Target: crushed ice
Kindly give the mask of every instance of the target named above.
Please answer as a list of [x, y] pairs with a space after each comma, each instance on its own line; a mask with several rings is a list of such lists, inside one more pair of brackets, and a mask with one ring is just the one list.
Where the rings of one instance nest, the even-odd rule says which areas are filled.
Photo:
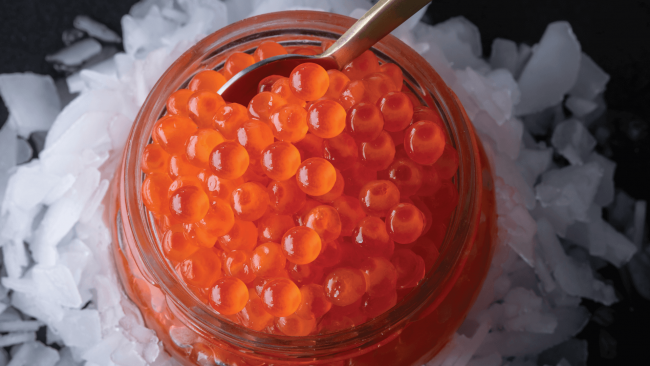
[[[63, 65], [85, 67], [67, 78], [69, 93], [82, 93], [63, 108], [52, 78], [29, 73], [0, 75], [0, 93], [11, 115], [0, 131], [0, 241], [4, 263], [0, 297], [0, 346], [11, 346], [11, 357], [0, 348], [0, 365], [44, 365], [174, 365], [156, 334], [145, 327], [138, 310], [123, 296], [110, 257], [111, 238], [102, 218], [105, 208], [102, 203], [136, 113], [159, 76], [184, 51], [207, 34], [250, 15], [290, 9], [312, 9], [357, 17], [373, 5], [368, 0], [226, 0], [218, 3], [201, 0], [143, 0], [122, 18], [124, 54], [103, 50], [101, 43], [120, 42], [120, 36], [85, 15], [74, 19], [75, 30], [66, 33], [69, 46], [48, 58]], [[589, 257], [604, 259], [619, 268], [630, 262], [633, 283], [641, 294], [650, 297], [650, 253], [641, 246], [647, 205], [620, 192], [615, 198], [613, 178], [615, 163], [593, 151], [597, 142], [586, 127], [604, 110], [602, 95], [609, 77], [582, 49], [568, 22], [550, 23], [537, 45], [530, 46], [503, 39], [494, 40], [490, 60], [484, 60], [478, 27], [459, 16], [433, 26], [420, 22], [421, 11], [393, 33], [427, 59], [462, 101], [480, 136], [494, 170], [499, 232], [494, 259], [482, 290], [463, 327], [428, 365], [486, 366], [535, 364], [541, 351], [552, 352], [553, 366], [586, 361], [586, 343], [572, 339], [587, 323], [590, 313], [578, 304], [583, 297], [609, 305], [617, 301], [613, 287], [598, 278]], [[31, 159], [31, 147], [18, 137], [42, 136], [41, 131], [49, 131], [38, 159]], [[181, 345], [192, 341], [185, 328], [171, 327], [170, 338]], [[61, 345], [60, 352], [36, 340], [36, 331], [46, 325], [46, 343]], [[550, 146], [531, 137], [551, 132]], [[612, 205], [609, 222], [602, 220], [602, 207]], [[553, 161], [554, 152], [567, 159], [568, 165]], [[101, 52], [108, 52], [94, 64], [86, 61]], [[562, 103], [572, 114], [566, 117]]]

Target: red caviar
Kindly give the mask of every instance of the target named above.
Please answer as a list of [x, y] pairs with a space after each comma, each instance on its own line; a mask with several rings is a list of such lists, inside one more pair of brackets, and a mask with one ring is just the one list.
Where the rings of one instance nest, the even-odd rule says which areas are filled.
[[337, 331], [360, 324], [389, 310], [397, 301], [397, 291], [416, 286], [439, 255], [438, 250], [458, 199], [458, 191], [451, 180], [458, 168], [458, 153], [452, 146], [440, 113], [422, 105], [406, 90], [401, 68], [393, 64], [380, 64], [373, 52], [367, 51], [340, 70], [326, 70], [312, 62], [299, 65], [286, 77], [271, 74], [257, 85], [258, 94], [246, 105], [226, 102], [216, 92], [232, 76], [254, 62], [289, 52], [315, 53], [312, 48], [288, 49], [270, 40], [261, 44], [253, 54], [231, 53], [221, 72], [206, 69], [194, 75], [187, 88], [172, 93], [167, 100], [167, 114], [156, 123], [152, 132], [153, 143], [145, 147], [139, 164], [146, 175], [141, 191], [144, 204], [159, 221], [162, 252], [196, 294], [220, 314], [244, 327], [273, 334], [299, 336]]

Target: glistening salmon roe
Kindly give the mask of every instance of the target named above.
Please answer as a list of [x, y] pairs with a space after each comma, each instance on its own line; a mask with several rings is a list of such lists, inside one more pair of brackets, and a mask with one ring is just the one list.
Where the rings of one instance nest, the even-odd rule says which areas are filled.
[[226, 80], [255, 61], [287, 53], [315, 54], [314, 47], [286, 48], [276, 42], [265, 42], [251, 54], [231, 53], [221, 71], [206, 70], [194, 75], [187, 88], [173, 93], [167, 98], [167, 114], [154, 124], [151, 144], [145, 147], [139, 165], [146, 175], [141, 188], [143, 202], [157, 220], [162, 252], [196, 296], [232, 322], [256, 331], [298, 337], [344, 330], [390, 310], [397, 303], [398, 291], [416, 286], [437, 260], [451, 216], [459, 199], [453, 179], [460, 160], [440, 114], [422, 103], [408, 88], [398, 65], [381, 63], [369, 50], [340, 70], [328, 70], [310, 62], [296, 67], [288, 78], [270, 74], [257, 85], [258, 94], [244, 105], [224, 101], [216, 92]]

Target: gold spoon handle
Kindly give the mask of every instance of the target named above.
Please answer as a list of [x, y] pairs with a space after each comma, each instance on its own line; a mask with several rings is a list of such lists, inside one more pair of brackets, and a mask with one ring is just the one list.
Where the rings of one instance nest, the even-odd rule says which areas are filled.
[[408, 19], [432, 0], [380, 0], [350, 28], [326, 51], [320, 57], [333, 57], [341, 69], [345, 65], [363, 53]]

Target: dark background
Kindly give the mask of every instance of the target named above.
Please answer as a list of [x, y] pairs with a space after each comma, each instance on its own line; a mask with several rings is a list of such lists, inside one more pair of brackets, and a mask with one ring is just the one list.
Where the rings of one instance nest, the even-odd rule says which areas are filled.
[[[650, 112], [650, 0], [542, 0], [534, 1], [508, 0], [501, 1], [461, 0], [435, 0], [423, 20], [433, 24], [461, 14], [478, 26], [481, 31], [484, 55], [489, 56], [492, 40], [499, 37], [533, 45], [539, 40], [549, 22], [560, 20], [569, 20], [585, 52], [611, 76], [605, 96], [609, 109], [601, 122], [610, 134], [609, 140], [597, 147], [617, 163], [615, 179], [616, 185], [638, 199], [650, 200], [650, 139], [648, 135]], [[0, 0], [0, 73], [21, 72], [27, 71], [61, 77], [44, 59], [45, 55], [56, 51], [64, 46], [61, 37], [63, 31], [71, 28], [75, 15], [86, 14], [120, 33], [120, 19], [136, 1], [130, 0]], [[628, 365], [646, 364], [645, 352], [650, 328], [650, 304], [631, 289], [625, 272], [609, 266], [598, 272], [614, 283], [621, 301], [608, 309], [588, 301], [583, 302], [596, 316], [578, 336], [589, 341], [589, 365]], [[7, 119], [7, 111], [0, 102], [0, 126]]]

